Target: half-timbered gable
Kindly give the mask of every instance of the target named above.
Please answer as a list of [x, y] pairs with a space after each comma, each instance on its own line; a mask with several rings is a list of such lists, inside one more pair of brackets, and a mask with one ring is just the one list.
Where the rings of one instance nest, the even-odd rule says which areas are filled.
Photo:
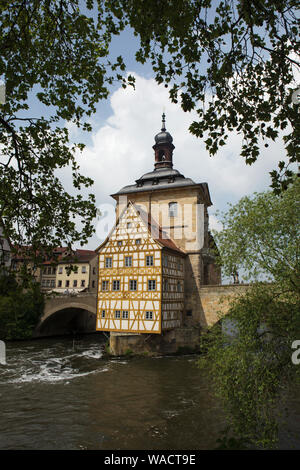
[[99, 274], [97, 330], [143, 333], [161, 333], [161, 301], [162, 297], [161, 254], [161, 246], [152, 238], [147, 226], [144, 222], [137, 209], [129, 203], [110, 235], [99, 249]]
[[[180, 326], [183, 312], [183, 287], [184, 265], [182, 257], [185, 255], [162, 230], [149, 215], [144, 212], [140, 207], [129, 202], [107, 239], [99, 248], [99, 275], [97, 329], [103, 331], [112, 331], [142, 333], [155, 333], [160, 334], [162, 330]], [[164, 291], [163, 280], [168, 278], [169, 288]], [[166, 256], [168, 260], [168, 267], [162, 267], [162, 261]]]

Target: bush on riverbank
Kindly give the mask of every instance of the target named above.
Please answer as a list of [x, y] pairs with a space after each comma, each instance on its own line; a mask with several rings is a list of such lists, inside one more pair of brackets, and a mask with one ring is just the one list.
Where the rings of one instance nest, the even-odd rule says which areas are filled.
[[298, 300], [295, 293], [287, 292], [282, 293], [281, 286], [275, 285], [256, 284], [242, 296], [232, 301], [226, 320], [230, 319], [234, 327], [235, 334], [231, 337], [224, 333], [221, 324], [214, 326], [206, 336], [202, 336], [202, 349], [203, 355], [198, 364], [206, 368], [209, 364], [209, 373], [213, 381], [215, 393], [221, 401], [227, 416], [230, 431], [234, 438], [239, 437], [253, 447], [271, 448], [277, 446], [279, 425], [284, 408], [283, 403], [284, 392], [291, 384], [295, 384], [299, 378], [299, 366], [294, 365], [291, 357], [293, 352], [292, 344], [295, 339], [299, 337], [299, 327], [300, 317]]
[[223, 447], [241, 442], [251, 447], [271, 448], [277, 445], [279, 428], [282, 424], [283, 398], [288, 388], [297, 386], [300, 379], [300, 370], [296, 360], [300, 353], [294, 350], [300, 337], [300, 264], [299, 236], [300, 232], [300, 181], [296, 176], [294, 182], [279, 197], [270, 191], [243, 198], [221, 216], [222, 230], [214, 234], [224, 275], [232, 275], [241, 272], [244, 280], [251, 281], [252, 285], [245, 294], [232, 300], [226, 318], [231, 321], [232, 338], [228, 337], [228, 330], [222, 319], [219, 325], [215, 325], [207, 335], [202, 337], [203, 365], [208, 366], [213, 380], [213, 389], [222, 402], [227, 415], [229, 433], [220, 441]]
[[26, 290], [18, 284], [13, 276], [0, 276], [0, 338], [4, 340], [13, 340], [28, 339], [32, 337], [33, 331], [44, 308], [44, 298], [38, 285], [34, 283], [29, 283]]

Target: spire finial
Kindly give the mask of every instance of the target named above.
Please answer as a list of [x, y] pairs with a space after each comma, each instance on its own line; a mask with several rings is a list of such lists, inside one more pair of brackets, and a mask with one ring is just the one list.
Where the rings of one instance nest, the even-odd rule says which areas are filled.
[[165, 122], [165, 114], [163, 111], [162, 118], [162, 126], [161, 131], [166, 131]]

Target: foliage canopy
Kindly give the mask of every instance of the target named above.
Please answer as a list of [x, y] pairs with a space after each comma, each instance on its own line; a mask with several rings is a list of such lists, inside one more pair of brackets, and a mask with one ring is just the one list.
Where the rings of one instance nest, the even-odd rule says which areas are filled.
[[12, 276], [2, 275], [0, 278], [0, 339], [9, 340], [31, 339], [33, 331], [37, 324], [40, 316], [43, 312], [44, 306], [44, 297], [40, 290], [39, 285], [33, 283], [27, 284], [26, 289], [23, 288], [24, 286], [18, 284]]
[[[291, 104], [291, 90], [295, 87], [293, 81], [293, 68], [299, 69], [299, 47], [295, 0], [254, 0], [250, 1], [172, 0], [161, 2], [154, 0], [35, 0], [28, 2], [3, 0], [0, 5], [0, 77], [6, 81], [6, 103], [0, 105], [0, 216], [5, 222], [6, 233], [15, 243], [33, 246], [71, 244], [77, 240], [84, 244], [93, 232], [92, 221], [96, 214], [94, 194], [90, 193], [85, 200], [80, 191], [91, 186], [93, 180], [80, 175], [74, 151], [83, 149], [83, 144], [70, 144], [67, 122], [75, 124], [85, 130], [92, 130], [88, 119], [95, 112], [98, 101], [107, 98], [112, 84], [117, 81], [124, 86], [135, 83], [133, 77], [125, 75], [125, 65], [122, 57], [110, 58], [111, 39], [129, 25], [140, 40], [140, 47], [136, 54], [136, 60], [142, 63], [150, 60], [157, 82], [169, 87], [172, 102], [179, 102], [185, 111], [196, 110], [199, 118], [191, 123], [190, 130], [196, 136], [205, 137], [206, 147], [212, 155], [226, 143], [228, 131], [236, 131], [244, 137], [241, 153], [247, 164], [255, 162], [259, 155], [259, 139], [276, 140], [281, 132], [285, 132], [285, 141], [288, 163], [279, 162], [279, 170], [272, 173], [273, 187], [278, 193], [293, 177], [288, 165], [299, 160], [299, 132], [297, 108]], [[78, 194], [73, 196], [66, 191], [58, 176], [58, 170], [70, 166], [73, 185]], [[83, 228], [78, 229], [76, 223], [79, 219]], [[29, 108], [29, 97], [33, 106]]]
[[156, 81], [170, 87], [169, 95], [173, 103], [179, 101], [184, 111], [196, 110], [199, 118], [190, 125], [190, 131], [197, 137], [206, 137], [206, 147], [212, 156], [225, 144], [230, 131], [237, 131], [243, 138], [241, 154], [247, 164], [253, 164], [259, 156], [260, 141], [277, 140], [283, 131], [288, 163], [280, 161], [277, 169], [271, 173], [274, 190], [278, 192], [291, 181], [292, 175], [289, 165], [299, 160], [299, 118], [296, 105], [291, 104], [291, 92], [296, 89], [295, 74], [300, 71], [299, 40], [299, 19], [297, 15], [297, 2], [293, 0], [195, 0], [170, 0], [164, 3], [153, 0], [120, 0], [121, 4], [130, 23], [142, 44], [135, 57], [142, 63], [149, 59], [156, 74]]
[[[91, 129], [88, 119], [95, 111], [98, 100], [107, 98], [109, 85], [118, 80], [125, 86], [126, 82], [119, 72], [125, 68], [120, 56], [113, 64], [108, 60], [109, 45], [113, 31], [110, 19], [104, 16], [101, 1], [98, 6], [98, 17], [93, 18], [90, 12], [93, 2], [87, 2], [86, 15], [82, 10], [82, 3], [76, 0], [39, 0], [10, 2], [5, 0], [0, 3], [0, 76], [6, 80], [6, 103], [0, 105], [0, 216], [5, 223], [6, 234], [17, 244], [31, 245], [34, 251], [42, 246], [71, 245], [74, 241], [86, 242], [93, 231], [92, 221], [96, 214], [95, 199], [92, 193], [85, 200], [80, 191], [92, 184], [92, 179], [81, 176], [74, 152], [83, 148], [82, 144], [73, 145], [69, 141], [69, 132], [65, 122], [71, 122], [85, 130]], [[69, 166], [74, 189], [79, 192], [74, 196], [68, 194], [58, 176], [58, 170]], [[78, 229], [75, 220], [81, 222], [82, 228]], [[30, 110], [28, 103], [29, 97], [33, 104]]]

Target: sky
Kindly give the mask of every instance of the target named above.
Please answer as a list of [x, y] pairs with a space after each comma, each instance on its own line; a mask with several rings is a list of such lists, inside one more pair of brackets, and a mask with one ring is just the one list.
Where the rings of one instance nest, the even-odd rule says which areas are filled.
[[[213, 204], [209, 209], [211, 230], [220, 228], [215, 211], [225, 211], [229, 203], [235, 203], [243, 196], [268, 189], [270, 182], [269, 172], [277, 167], [278, 161], [283, 159], [284, 149], [282, 142], [270, 143], [268, 149], [261, 145], [261, 154], [257, 162], [251, 166], [245, 164], [243, 159], [239, 155], [241, 147], [241, 137], [235, 133], [230, 136], [227, 143], [217, 155], [210, 157], [205, 148], [204, 140], [197, 138], [188, 132], [188, 128], [193, 119], [193, 113], [184, 113], [179, 106], [169, 101], [167, 89], [157, 84], [153, 78], [136, 73], [134, 69], [127, 72], [135, 75], [136, 83], [135, 90], [130, 87], [126, 89], [118, 88], [111, 94], [104, 117], [102, 111], [97, 111], [92, 120], [93, 130], [82, 153], [76, 156], [83, 175], [90, 177], [94, 180], [94, 186], [88, 190], [95, 194], [97, 207], [102, 208], [112, 203], [107, 231], [103, 231], [103, 220], [96, 221], [96, 233], [86, 248], [95, 249], [105, 237], [114, 220], [113, 213], [115, 202], [110, 196], [126, 185], [134, 183], [136, 179], [154, 168], [154, 137], [161, 129], [161, 116], [164, 109], [166, 116], [166, 128], [171, 133], [175, 147], [173, 154], [173, 166], [187, 177], [191, 178], [196, 183], [207, 182]], [[77, 128], [68, 123], [71, 141], [80, 141], [82, 137]], [[72, 191], [67, 168], [60, 174], [67, 190]]]
[[[84, 248], [95, 250], [108, 234], [115, 220], [115, 201], [109, 196], [126, 185], [134, 183], [136, 179], [154, 168], [154, 138], [161, 128], [161, 117], [164, 110], [166, 117], [166, 128], [171, 133], [175, 147], [173, 154], [173, 167], [196, 183], [207, 182], [213, 204], [209, 209], [210, 229], [221, 229], [215, 212], [227, 210], [229, 203], [235, 204], [241, 197], [269, 189], [271, 182], [269, 172], [277, 168], [278, 161], [283, 160], [285, 153], [283, 143], [279, 141], [275, 143], [268, 141], [268, 148], [261, 144], [261, 153], [256, 163], [250, 166], [246, 164], [240, 154], [242, 142], [240, 135], [232, 133], [229, 137], [227, 145], [222, 147], [217, 155], [210, 157], [205, 148], [204, 139], [199, 139], [189, 133], [188, 127], [196, 116], [196, 112], [184, 113], [179, 104], [172, 104], [168, 96], [168, 90], [155, 82], [152, 67], [148, 64], [143, 65], [135, 62], [135, 52], [139, 44], [130, 29], [126, 29], [121, 35], [113, 40], [110, 53], [112, 58], [122, 55], [127, 66], [127, 73], [136, 76], [135, 90], [131, 86], [125, 89], [115, 84], [108, 100], [101, 101], [97, 107], [97, 112], [91, 117], [92, 133], [83, 133], [75, 126], [69, 123], [64, 123], [69, 129], [71, 142], [84, 142], [86, 146], [82, 153], [76, 155], [82, 174], [94, 180], [94, 185], [81, 193], [94, 192], [96, 199], [96, 206], [108, 215], [95, 222], [96, 233]], [[65, 168], [58, 172], [67, 192], [74, 193], [71, 182], [71, 169]]]

